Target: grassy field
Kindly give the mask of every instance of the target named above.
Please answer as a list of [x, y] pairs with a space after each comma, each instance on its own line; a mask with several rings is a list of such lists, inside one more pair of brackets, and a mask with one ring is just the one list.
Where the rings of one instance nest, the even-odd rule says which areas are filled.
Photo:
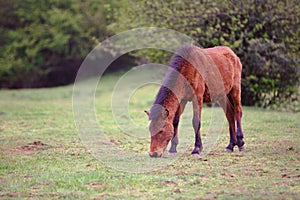
[[[191, 156], [189, 150], [169, 165], [146, 173], [133, 173], [118, 171], [96, 159], [81, 141], [74, 123], [72, 109], [72, 86], [55, 88], [30, 90], [0, 90], [0, 199], [19, 199], [23, 198], [36, 199], [300, 199], [300, 113], [279, 112], [251, 107], [244, 107], [243, 125], [245, 136], [246, 150], [242, 152], [225, 153], [224, 149], [228, 142], [227, 126], [223, 127], [217, 143], [205, 157]], [[118, 78], [117, 74], [104, 77], [102, 87], [97, 88], [95, 109], [102, 128], [114, 143], [125, 149], [129, 149], [146, 156], [149, 146], [149, 139], [134, 138], [124, 134], [115, 124], [109, 109], [105, 110], [110, 104], [111, 91]], [[157, 90], [157, 86], [142, 87], [134, 93], [130, 101], [130, 115], [135, 123], [145, 127], [149, 123], [143, 111], [151, 105]], [[191, 122], [181, 124], [179, 139], [193, 137]], [[210, 108], [204, 108], [203, 121], [203, 136], [208, 125]], [[185, 116], [189, 120], [189, 111]], [[135, 163], [128, 160], [134, 167]], [[192, 138], [189, 143], [194, 143]]]

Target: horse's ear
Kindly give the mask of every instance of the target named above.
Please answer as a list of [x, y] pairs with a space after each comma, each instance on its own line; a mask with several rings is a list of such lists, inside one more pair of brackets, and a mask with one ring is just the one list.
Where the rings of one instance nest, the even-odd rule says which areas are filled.
[[168, 109], [163, 109], [162, 114], [163, 119], [165, 119], [169, 116], [169, 112]]
[[146, 113], [150, 120], [150, 112], [146, 110], [144, 112]]

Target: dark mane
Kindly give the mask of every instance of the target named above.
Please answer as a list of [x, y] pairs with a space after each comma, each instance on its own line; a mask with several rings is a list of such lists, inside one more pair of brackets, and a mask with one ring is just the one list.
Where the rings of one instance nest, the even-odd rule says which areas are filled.
[[194, 47], [193, 45], [185, 45], [177, 50], [175, 54], [172, 57], [169, 64], [169, 69], [165, 77], [163, 84], [160, 88], [153, 105], [151, 108], [150, 113], [150, 120], [158, 118], [161, 114], [161, 106], [156, 106], [159, 105], [163, 105], [163, 104], [165, 100], [172, 91], [171, 90], [172, 88], [176, 83], [178, 75], [178, 72], [180, 72], [182, 65], [183, 62], [187, 60], [189, 55], [190, 49]]

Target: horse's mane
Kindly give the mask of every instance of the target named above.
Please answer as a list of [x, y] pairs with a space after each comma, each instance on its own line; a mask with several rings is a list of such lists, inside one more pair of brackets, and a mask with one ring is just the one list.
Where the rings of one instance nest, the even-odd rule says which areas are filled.
[[175, 85], [182, 66], [182, 63], [188, 59], [190, 52], [190, 50], [195, 46], [191, 45], [185, 45], [181, 47], [180, 47], [172, 57], [169, 63], [169, 69], [165, 77], [163, 84], [160, 88], [155, 100], [155, 101], [150, 110], [150, 117], [149, 115], [150, 120], [157, 119], [160, 115], [161, 117], [161, 112], [162, 106], [165, 100], [172, 92], [171, 90], [174, 85]]

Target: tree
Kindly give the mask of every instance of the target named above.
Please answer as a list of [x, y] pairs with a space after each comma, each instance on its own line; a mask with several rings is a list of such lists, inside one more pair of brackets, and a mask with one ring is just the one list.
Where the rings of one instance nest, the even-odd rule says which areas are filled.
[[67, 0], [63, 1], [51, 0], [42, 0], [38, 1], [30, 0], [22, 0], [10, 1], [0, 0], [0, 13], [2, 17], [0, 20], [1, 45], [0, 52], [0, 86], [11, 88], [51, 86], [70, 83], [75, 78], [77, 70], [85, 56], [89, 53], [99, 41], [109, 34], [106, 28], [106, 22], [112, 18], [106, 13], [110, 6], [110, 1], [103, 0], [97, 1], [92, 0], [83, 2], [79, 0]]

